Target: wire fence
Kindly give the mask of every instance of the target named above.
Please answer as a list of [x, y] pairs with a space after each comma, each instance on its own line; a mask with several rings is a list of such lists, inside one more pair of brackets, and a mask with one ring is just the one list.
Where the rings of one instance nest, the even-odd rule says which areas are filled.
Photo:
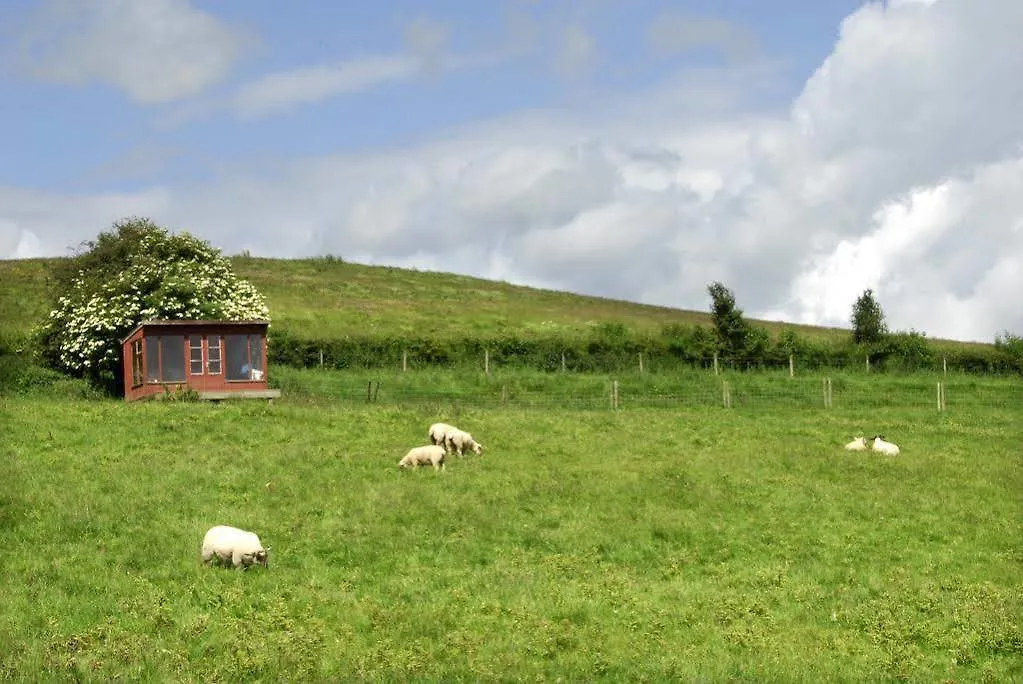
[[387, 373], [305, 370], [286, 372], [276, 383], [285, 395], [327, 398], [341, 403], [396, 404], [438, 404], [480, 407], [562, 408], [600, 410], [627, 410], [631, 408], [653, 408], [720, 407], [728, 409], [831, 409], [905, 407], [928, 408], [939, 412], [993, 408], [1023, 408], [1023, 379], [1007, 377], [875, 374], [831, 374], [792, 376], [784, 373], [694, 372], [658, 375], [636, 373], [619, 377], [582, 374], [501, 373], [481, 374], [461, 374], [453, 372]]

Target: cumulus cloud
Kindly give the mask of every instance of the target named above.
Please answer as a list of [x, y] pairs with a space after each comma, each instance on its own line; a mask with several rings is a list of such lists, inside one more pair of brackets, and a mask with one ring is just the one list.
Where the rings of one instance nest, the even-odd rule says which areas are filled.
[[223, 79], [231, 70], [250, 41], [247, 35], [194, 6], [187, 0], [49, 0], [24, 28], [22, 60], [30, 73], [45, 80], [76, 85], [98, 82], [117, 87], [139, 103], [162, 103], [196, 95]]
[[866, 4], [844, 20], [834, 49], [785, 111], [750, 111], [749, 93], [763, 82], [764, 70], [723, 66], [581, 112], [534, 112], [501, 119], [410, 149], [306, 159], [270, 167], [229, 170], [205, 186], [162, 188], [134, 195], [81, 198], [44, 197], [0, 189], [0, 220], [37, 236], [42, 253], [62, 253], [65, 243], [87, 239], [122, 214], [147, 214], [173, 227], [188, 228], [231, 253], [245, 249], [272, 256], [299, 256], [327, 252], [358, 261], [439, 269], [631, 300], [707, 310], [706, 283], [720, 279], [733, 288], [747, 315], [846, 326], [853, 302], [862, 289], [873, 288], [895, 329], [918, 329], [932, 336], [990, 341], [1000, 329], [1023, 330], [1023, 312], [1007, 294], [1023, 290], [1023, 58], [1014, 29], [1023, 25], [1023, 4], [1012, 0], [902, 2]]

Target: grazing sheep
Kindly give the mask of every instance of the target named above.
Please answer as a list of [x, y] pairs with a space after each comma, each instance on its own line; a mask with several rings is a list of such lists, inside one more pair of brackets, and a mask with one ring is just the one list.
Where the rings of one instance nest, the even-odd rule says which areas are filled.
[[441, 445], [445, 444], [447, 432], [458, 428], [446, 423], [439, 422], [431, 425], [428, 434], [431, 444], [436, 445]]
[[850, 451], [866, 451], [867, 449], [866, 438], [861, 436], [856, 438], [852, 441], [846, 444], [844, 448]]
[[230, 526], [218, 525], [208, 529], [203, 541], [201, 555], [202, 563], [207, 564], [215, 559], [222, 563], [226, 563], [229, 559], [235, 568], [242, 568], [247, 570], [250, 565], [259, 564], [268, 567], [268, 554], [269, 548], [264, 549], [257, 535], [253, 533]]
[[883, 436], [878, 435], [874, 437], [872, 446], [873, 450], [890, 456], [895, 456], [899, 455], [900, 451], [899, 447], [893, 443], [885, 441]]
[[455, 451], [460, 458], [466, 448], [471, 449], [476, 455], [482, 455], [483, 445], [476, 441], [470, 433], [457, 429], [448, 430], [445, 440], [445, 447], [450, 451]]
[[443, 470], [445, 467], [445, 458], [446, 452], [444, 447], [440, 445], [427, 445], [413, 448], [399, 461], [398, 466], [401, 468], [415, 468], [421, 465], [431, 464], [435, 470]]

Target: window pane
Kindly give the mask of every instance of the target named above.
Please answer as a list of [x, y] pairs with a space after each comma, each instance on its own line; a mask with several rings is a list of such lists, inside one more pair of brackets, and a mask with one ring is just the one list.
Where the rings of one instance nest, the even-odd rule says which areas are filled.
[[167, 382], [183, 382], [185, 378], [185, 366], [184, 335], [179, 335], [160, 337], [161, 345], [161, 359], [162, 381]]
[[142, 349], [143, 349], [141, 340], [137, 340], [132, 343], [132, 385], [135, 386], [142, 384], [144, 372], [143, 357]]
[[221, 349], [219, 336], [212, 336], [208, 338], [208, 360], [207, 373], [218, 376], [221, 372]]
[[249, 338], [249, 352], [251, 363], [250, 379], [255, 380], [262, 380], [264, 376], [262, 342], [262, 337], [257, 335], [251, 335]]
[[247, 336], [243, 335], [227, 335], [225, 338], [226, 366], [226, 378], [229, 380], [247, 380], [250, 372], [248, 353]]
[[190, 367], [189, 371], [191, 375], [201, 375], [203, 371], [202, 344], [202, 336], [194, 335], [189, 337], [189, 357]]
[[144, 358], [146, 367], [146, 382], [160, 382], [159, 363], [159, 338], [153, 337], [145, 337], [145, 354]]

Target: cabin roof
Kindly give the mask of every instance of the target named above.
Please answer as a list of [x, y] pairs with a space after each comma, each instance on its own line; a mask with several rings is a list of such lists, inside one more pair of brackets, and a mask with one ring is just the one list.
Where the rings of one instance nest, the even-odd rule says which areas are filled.
[[212, 319], [208, 320], [186, 319], [150, 319], [140, 323], [121, 339], [121, 344], [141, 329], [146, 327], [165, 326], [196, 327], [194, 326], [223, 328], [227, 327], [258, 326], [268, 326], [270, 321], [261, 319], [241, 320], [230, 320]]

